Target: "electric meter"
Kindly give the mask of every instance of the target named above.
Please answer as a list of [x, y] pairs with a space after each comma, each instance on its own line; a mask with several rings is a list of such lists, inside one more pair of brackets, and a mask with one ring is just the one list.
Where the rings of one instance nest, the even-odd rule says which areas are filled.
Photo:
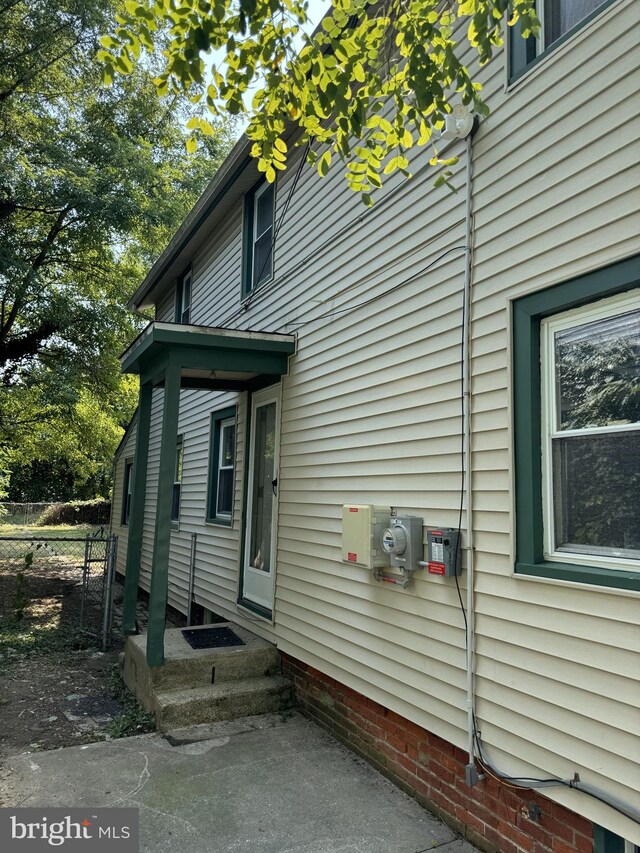
[[406, 530], [401, 525], [394, 525], [393, 527], [387, 528], [383, 531], [381, 543], [383, 550], [387, 553], [392, 555], [401, 556], [405, 553], [407, 546], [407, 539]]
[[382, 532], [381, 543], [382, 548], [389, 556], [391, 566], [411, 571], [417, 569], [422, 558], [423, 547], [422, 542], [422, 535], [423, 523], [421, 518], [408, 516], [398, 516], [391, 519], [391, 524]]

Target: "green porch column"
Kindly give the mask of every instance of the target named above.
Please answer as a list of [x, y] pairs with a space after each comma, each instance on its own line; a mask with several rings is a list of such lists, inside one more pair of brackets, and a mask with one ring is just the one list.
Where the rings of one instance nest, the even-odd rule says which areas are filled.
[[165, 371], [164, 400], [159, 474], [158, 483], [155, 528], [149, 606], [149, 614], [147, 644], [147, 661], [150, 666], [161, 666], [164, 661], [164, 637], [168, 589], [168, 570], [171, 524], [171, 514], [176, 455], [181, 370], [179, 366], [169, 365]]
[[139, 580], [145, 501], [152, 397], [152, 385], [142, 383], [139, 395], [138, 420], [133, 470], [132, 494], [129, 521], [129, 532], [127, 550], [122, 625], [124, 635], [136, 633], [136, 609]]

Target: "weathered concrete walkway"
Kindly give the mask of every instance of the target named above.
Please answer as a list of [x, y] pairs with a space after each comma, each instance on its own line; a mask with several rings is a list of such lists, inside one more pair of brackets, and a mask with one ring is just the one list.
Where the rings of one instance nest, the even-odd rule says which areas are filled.
[[166, 737], [154, 734], [9, 758], [9, 806], [131, 806], [140, 808], [141, 850], [145, 853], [292, 853], [419, 853], [436, 850], [440, 853], [472, 853], [476, 849], [454, 835], [452, 831], [311, 722], [296, 713], [285, 716], [269, 715], [181, 730]]

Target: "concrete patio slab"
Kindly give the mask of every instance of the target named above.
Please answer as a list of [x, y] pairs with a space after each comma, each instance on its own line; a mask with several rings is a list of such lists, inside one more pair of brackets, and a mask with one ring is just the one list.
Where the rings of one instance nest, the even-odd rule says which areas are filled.
[[439, 853], [473, 853], [475, 848], [453, 834], [451, 830], [319, 728], [297, 713], [267, 715], [174, 731], [165, 737], [155, 734], [39, 753], [29, 753], [9, 758], [9, 806], [127, 806], [140, 808], [141, 853], [162, 853], [178, 850], [182, 853], [421, 853], [438, 849]]

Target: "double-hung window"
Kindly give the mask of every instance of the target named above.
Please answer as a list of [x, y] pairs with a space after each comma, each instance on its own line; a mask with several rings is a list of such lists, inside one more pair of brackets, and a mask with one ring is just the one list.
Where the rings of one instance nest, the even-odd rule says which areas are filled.
[[637, 292], [582, 307], [544, 319], [541, 324], [542, 415], [543, 430], [542, 462], [545, 557], [550, 560], [564, 560], [568, 554], [575, 563], [640, 566], [640, 301]]
[[175, 523], [179, 521], [181, 494], [181, 490], [183, 470], [183, 440], [180, 435], [177, 440], [174, 473], [174, 477], [172, 503], [171, 521]]
[[207, 521], [218, 524], [231, 525], [233, 513], [235, 476], [236, 424], [236, 410], [234, 406], [214, 412], [211, 418], [211, 442], [208, 499], [207, 512]]
[[265, 181], [245, 196], [244, 207], [244, 241], [243, 296], [247, 294], [273, 277], [274, 204], [275, 196], [275, 186]]
[[539, 37], [522, 38], [519, 25], [509, 28], [509, 74], [511, 80], [517, 78], [547, 52], [556, 47], [600, 12], [603, 7], [610, 4], [614, 0], [537, 0], [536, 11], [541, 24]]
[[185, 324], [190, 324], [191, 296], [192, 273], [190, 269], [182, 275], [178, 281], [176, 289], [176, 298], [175, 319], [176, 323]]
[[516, 496], [516, 573], [630, 589], [640, 589], [640, 256], [514, 301], [513, 305], [514, 425]]

